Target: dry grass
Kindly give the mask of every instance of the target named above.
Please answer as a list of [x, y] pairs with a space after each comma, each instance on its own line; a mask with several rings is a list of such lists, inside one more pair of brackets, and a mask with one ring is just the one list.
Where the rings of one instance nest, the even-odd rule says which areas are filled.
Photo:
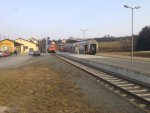
[[[126, 56], [131, 56], [131, 52], [100, 52], [99, 54], [113, 55]], [[150, 58], [150, 52], [145, 52], [147, 51], [143, 52], [145, 51], [141, 52], [134, 52], [134, 57], [141, 57]]]
[[60, 74], [60, 72], [55, 72], [51, 70], [53, 70], [50, 66], [49, 68], [49, 63], [39, 63], [29, 66], [28, 66], [18, 69], [4, 70], [0, 70], [0, 105], [4, 106], [8, 106], [8, 113], [98, 113], [95, 108], [91, 107], [84, 99], [84, 94], [80, 93], [79, 89], [75, 87], [65, 75], [64, 73]]
[[143, 57], [150, 58], [150, 52], [136, 52], [135, 51], [134, 56], [139, 57]]
[[119, 48], [120, 46], [120, 42], [118, 41], [113, 41], [109, 42], [99, 42], [99, 47], [102, 48]]

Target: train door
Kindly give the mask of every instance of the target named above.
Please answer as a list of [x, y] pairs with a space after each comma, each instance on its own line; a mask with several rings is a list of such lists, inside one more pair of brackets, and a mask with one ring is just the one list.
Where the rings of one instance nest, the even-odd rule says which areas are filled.
[[90, 54], [96, 54], [96, 44], [90, 44]]
[[85, 45], [85, 53], [88, 53], [88, 45]]
[[85, 45], [84, 44], [80, 44], [79, 47], [79, 54], [85, 54]]

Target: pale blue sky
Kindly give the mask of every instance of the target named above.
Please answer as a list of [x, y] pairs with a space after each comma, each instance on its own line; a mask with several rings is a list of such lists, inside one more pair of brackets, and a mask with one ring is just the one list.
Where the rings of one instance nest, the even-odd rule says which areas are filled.
[[141, 9], [134, 10], [134, 34], [138, 34], [141, 29], [145, 26], [150, 24], [150, 0], [0, 0], [0, 36], [3, 37], [4, 35], [10, 37], [10, 39], [14, 39], [18, 36], [26, 39], [32, 37], [39, 38], [37, 39], [43, 38], [48, 36], [52, 39], [59, 39], [68, 38], [69, 36], [78, 37], [82, 37], [82, 33], [79, 29], [89, 29], [86, 32], [86, 38], [101, 37], [105, 35], [120, 36], [131, 35], [131, 10], [123, 7], [125, 3], [130, 6], [141, 6]]

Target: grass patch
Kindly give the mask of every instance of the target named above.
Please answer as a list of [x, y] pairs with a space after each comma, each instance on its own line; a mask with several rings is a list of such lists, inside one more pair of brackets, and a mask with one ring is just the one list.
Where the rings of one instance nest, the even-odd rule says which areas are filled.
[[[135, 52], [133, 53], [134, 57], [141, 57], [150, 58], [150, 51], [138, 51], [140, 52]], [[102, 52], [99, 54], [103, 53], [101, 54], [114, 55], [127, 56], [131, 56], [131, 52]]]

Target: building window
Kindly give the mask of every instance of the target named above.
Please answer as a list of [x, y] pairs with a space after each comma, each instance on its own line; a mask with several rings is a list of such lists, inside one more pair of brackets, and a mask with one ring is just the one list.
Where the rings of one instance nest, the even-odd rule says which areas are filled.
[[29, 48], [29, 51], [33, 51], [33, 48]]
[[9, 46], [2, 46], [1, 49], [3, 51], [9, 51]]
[[27, 48], [28, 50], [28, 46], [23, 46], [23, 50], [24, 52]]

